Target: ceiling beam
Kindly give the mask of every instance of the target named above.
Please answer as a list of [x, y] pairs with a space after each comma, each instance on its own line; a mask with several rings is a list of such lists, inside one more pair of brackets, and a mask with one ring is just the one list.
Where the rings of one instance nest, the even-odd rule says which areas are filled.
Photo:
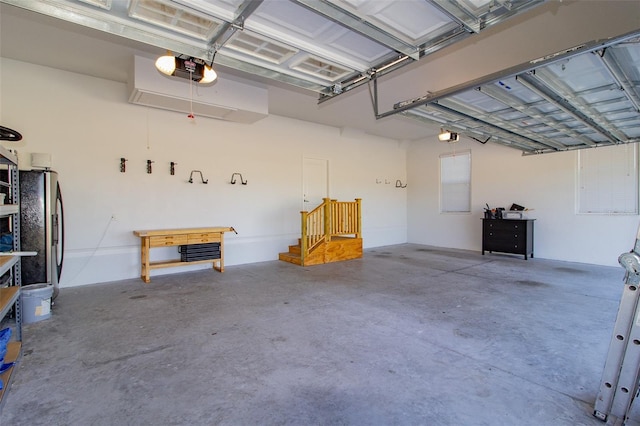
[[607, 71], [616, 82], [624, 93], [624, 94], [633, 105], [637, 113], [640, 112], [640, 95], [635, 86], [631, 83], [631, 79], [626, 74], [614, 56], [610, 53], [610, 49], [603, 49], [602, 51], [594, 53], [601, 61]]
[[295, 86], [301, 88], [316, 92], [321, 92], [324, 90], [328, 90], [325, 86], [312, 82], [306, 79], [299, 78], [286, 74], [256, 65], [252, 64], [248, 62], [236, 59], [230, 56], [226, 56], [221, 54], [221, 55], [216, 56], [215, 63], [219, 65], [231, 68], [257, 76]]
[[[404, 56], [404, 60], [410, 58], [414, 60], [420, 59], [480, 31], [484, 27], [496, 24], [511, 16], [543, 3], [546, 0], [520, 0], [518, 6], [507, 6], [512, 2], [505, 2], [494, 9], [489, 8], [484, 14], [482, 19], [470, 12], [455, 0], [441, 1], [427, 0], [431, 5], [445, 14], [457, 24], [457, 26], [429, 41], [418, 46], [412, 46], [418, 56], [402, 50], [385, 40], [372, 38]], [[318, 102], [320, 104], [343, 93], [409, 64], [414, 61], [403, 60], [399, 65], [396, 60], [392, 59], [381, 63], [373, 67], [365, 73], [351, 77], [333, 86], [332, 90], [326, 91], [320, 95]], [[364, 25], [371, 26], [361, 18], [356, 17], [325, 0], [321, 1], [313, 0], [292, 0], [345, 26], [366, 36], [368, 35], [359, 31]], [[378, 36], [389, 37], [394, 37], [380, 30], [375, 30]], [[379, 111], [376, 109], [376, 117]]]
[[326, 1], [310, 0], [290, 0], [340, 25], [358, 33], [401, 54], [409, 57], [415, 60], [419, 60], [419, 47], [410, 44], [370, 24], [362, 18], [354, 15], [332, 3]]
[[[404, 55], [400, 55], [377, 64], [365, 73], [361, 73], [344, 80], [333, 86], [333, 90], [328, 91], [328, 93], [320, 95], [318, 102], [320, 104], [338, 95], [367, 83], [378, 78], [393, 72], [398, 69], [415, 62], [408, 56]], [[460, 28], [455, 28], [420, 46], [419, 50], [421, 58], [459, 41], [469, 36], [469, 33]], [[374, 113], [378, 114], [377, 108]]]
[[478, 33], [483, 29], [489, 26], [499, 23], [512, 16], [539, 5], [547, 0], [501, 1], [498, 2], [492, 1], [487, 2], [487, 6], [477, 14], [471, 11], [457, 0], [449, 0], [445, 1], [439, 0], [426, 0], [432, 5], [442, 11], [462, 25], [463, 25], [468, 32]]
[[177, 35], [170, 37], [163, 30], [155, 30], [143, 25], [136, 24], [116, 17], [111, 17], [103, 11], [95, 11], [87, 7], [78, 6], [63, 2], [54, 2], [47, 0], [32, 1], [16, 0], [0, 0], [3, 3], [94, 29], [164, 49], [174, 51], [210, 62], [215, 54], [205, 42], [200, 43], [188, 38]]
[[457, 1], [453, 0], [446, 2], [431, 0], [427, 0], [427, 2], [448, 16], [456, 22], [468, 32], [471, 33], [479, 33], [483, 26], [483, 21], [480, 16], [476, 16], [458, 3]]
[[[476, 140], [483, 144], [490, 140], [493, 142], [509, 147], [513, 148], [514, 146], [521, 150], [528, 151], [539, 150], [530, 144], [521, 142], [515, 139], [510, 139], [504, 138], [499, 135], [489, 135], [476, 129], [470, 129], [463, 126], [458, 126], [454, 124], [447, 124], [447, 130], [453, 131]], [[405, 117], [424, 122], [428, 124], [442, 126], [443, 123], [439, 120], [434, 119], [427, 114], [422, 114], [421, 111], [416, 110], [413, 110], [402, 113]], [[485, 138], [485, 141], [481, 141], [470, 134]], [[537, 148], [542, 146], [536, 144]], [[553, 152], [557, 152], [554, 148]]]
[[539, 58], [463, 83], [443, 90], [396, 103], [392, 110], [382, 113], [377, 113], [375, 118], [380, 119], [437, 101], [440, 99], [458, 94], [471, 89], [502, 79], [515, 76], [524, 73], [560, 60], [566, 59], [582, 53], [589, 52], [611, 46], [638, 36], [640, 32], [636, 30], [618, 37], [601, 40], [596, 40], [576, 46]]
[[589, 115], [582, 111], [580, 107], [569, 93], [562, 93], [551, 85], [548, 78], [543, 77], [544, 74], [541, 69], [536, 72], [525, 73], [517, 76], [517, 81], [527, 88], [585, 124], [601, 135], [611, 143], [621, 143], [627, 140], [625, 136], [620, 137], [619, 132], [611, 131], [600, 124], [596, 120], [589, 117], [599, 115], [593, 111], [589, 111]]
[[[472, 120], [480, 122], [484, 125], [489, 127], [495, 130], [504, 132], [511, 137], [516, 136], [543, 146], [552, 148], [558, 151], [566, 150], [565, 146], [540, 134], [514, 124], [506, 120], [498, 118], [494, 115], [489, 114], [466, 107], [467, 111], [465, 111], [465, 107], [452, 100], [443, 100], [439, 103], [435, 104], [429, 104], [430, 108], [445, 109], [449, 113], [456, 114], [468, 120]], [[452, 103], [457, 105], [446, 105], [441, 102]]]
[[[537, 109], [521, 102], [520, 100], [516, 100], [512, 95], [499, 88], [486, 85], [479, 88], [478, 90], [490, 97], [520, 112], [528, 117], [544, 124], [548, 127], [566, 135], [570, 136], [586, 145], [595, 146], [595, 142], [581, 134], [559, 121], [552, 118], [552, 115], [544, 113]], [[555, 146], [561, 149], [562, 145]]]
[[230, 39], [237, 30], [244, 30], [244, 23], [247, 17], [251, 15], [263, 2], [263, 0], [245, 0], [237, 9], [236, 18], [231, 22], [227, 22], [225, 21], [215, 35], [209, 40], [208, 45], [215, 53]]

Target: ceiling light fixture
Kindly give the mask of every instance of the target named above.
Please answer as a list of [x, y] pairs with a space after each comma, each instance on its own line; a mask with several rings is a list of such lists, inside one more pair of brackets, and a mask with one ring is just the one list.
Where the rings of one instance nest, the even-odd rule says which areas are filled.
[[176, 68], [176, 64], [175, 57], [168, 52], [168, 54], [160, 57], [156, 60], [155, 65], [158, 70], [165, 75], [172, 76]]
[[200, 81], [200, 83], [210, 83], [217, 79], [217, 73], [208, 65], [204, 65], [203, 76], [203, 77]]
[[206, 84], [210, 83], [216, 80], [217, 74], [213, 69], [211, 65], [207, 65], [203, 60], [195, 58], [187, 58], [175, 57], [171, 52], [167, 52], [167, 54], [158, 58], [155, 63], [156, 68], [162, 73], [168, 76], [175, 76], [184, 78], [201, 83]]
[[457, 133], [442, 129], [439, 135], [438, 136], [439, 140], [445, 142], [457, 142], [459, 139], [459, 134]]

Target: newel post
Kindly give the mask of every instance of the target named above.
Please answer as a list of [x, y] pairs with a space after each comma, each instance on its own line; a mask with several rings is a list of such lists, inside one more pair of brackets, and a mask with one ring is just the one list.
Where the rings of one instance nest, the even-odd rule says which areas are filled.
[[332, 219], [331, 213], [332, 209], [331, 208], [331, 198], [323, 198], [324, 220], [324, 234], [326, 242], [331, 241], [331, 230], [332, 226], [331, 226], [333, 218]]
[[301, 238], [300, 242], [301, 248], [301, 252], [300, 256], [301, 260], [301, 265], [304, 266], [305, 254], [306, 256], [308, 245], [308, 234], [307, 225], [308, 211], [301, 211]]
[[357, 215], [357, 225], [356, 238], [362, 238], [362, 222], [361, 207], [361, 203], [362, 199], [360, 198], [356, 198], [355, 201], [356, 201]]

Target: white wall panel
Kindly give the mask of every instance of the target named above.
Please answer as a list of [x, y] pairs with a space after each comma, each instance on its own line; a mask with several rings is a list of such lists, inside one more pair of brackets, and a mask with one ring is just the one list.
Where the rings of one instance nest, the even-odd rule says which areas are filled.
[[[534, 257], [615, 266], [619, 255], [633, 247], [640, 220], [638, 215], [575, 215], [576, 152], [558, 153], [524, 157], [516, 150], [489, 144], [484, 145], [464, 138], [454, 146], [431, 140], [413, 142], [407, 153], [408, 195], [408, 242], [453, 248], [481, 250], [481, 220], [486, 202], [492, 207], [508, 207], [514, 203], [533, 209], [528, 216], [536, 219], [534, 230]], [[438, 212], [438, 156], [443, 153], [454, 150], [472, 149], [472, 214], [444, 215]]]
[[[28, 64], [3, 58], [1, 64], [2, 124], [21, 131], [24, 139], [13, 146], [25, 157], [31, 152], [51, 152], [53, 168], [59, 172], [65, 205], [66, 233], [65, 264], [61, 282], [62, 287], [139, 277], [139, 240], [131, 232], [136, 229], [170, 228], [200, 226], [234, 226], [240, 234], [226, 234], [226, 265], [274, 260], [299, 236], [303, 156], [314, 156], [329, 159], [330, 169], [331, 197], [343, 200], [363, 199], [363, 231], [366, 247], [406, 242], [406, 191], [375, 184], [377, 174], [392, 180], [405, 176], [405, 149], [392, 140], [366, 136], [342, 137], [339, 129], [275, 116], [271, 116], [251, 125], [197, 117], [194, 124], [184, 114], [128, 104], [125, 84]], [[152, 250], [157, 259], [175, 258], [174, 249]], [[198, 176], [194, 176], [194, 184], [187, 183], [191, 170], [201, 170], [208, 184], [201, 184]], [[234, 171], [242, 174], [248, 185], [228, 184]], [[179, 272], [185, 268], [153, 270], [153, 275]], [[120, 157], [127, 157], [126, 174], [119, 171]], [[147, 159], [154, 161], [152, 174], [145, 173]], [[168, 173], [171, 160], [177, 163], [175, 176]], [[206, 266], [194, 266], [186, 269], [198, 269]]]

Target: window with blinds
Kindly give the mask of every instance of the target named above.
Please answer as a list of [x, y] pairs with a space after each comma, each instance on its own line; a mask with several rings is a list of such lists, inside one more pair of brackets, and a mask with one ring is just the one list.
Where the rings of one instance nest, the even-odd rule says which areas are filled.
[[578, 151], [577, 210], [578, 214], [624, 214], [631, 215], [638, 214], [638, 161], [637, 144], [626, 144]]
[[444, 154], [440, 155], [440, 213], [463, 213], [470, 212], [471, 200], [471, 151], [448, 154]]

